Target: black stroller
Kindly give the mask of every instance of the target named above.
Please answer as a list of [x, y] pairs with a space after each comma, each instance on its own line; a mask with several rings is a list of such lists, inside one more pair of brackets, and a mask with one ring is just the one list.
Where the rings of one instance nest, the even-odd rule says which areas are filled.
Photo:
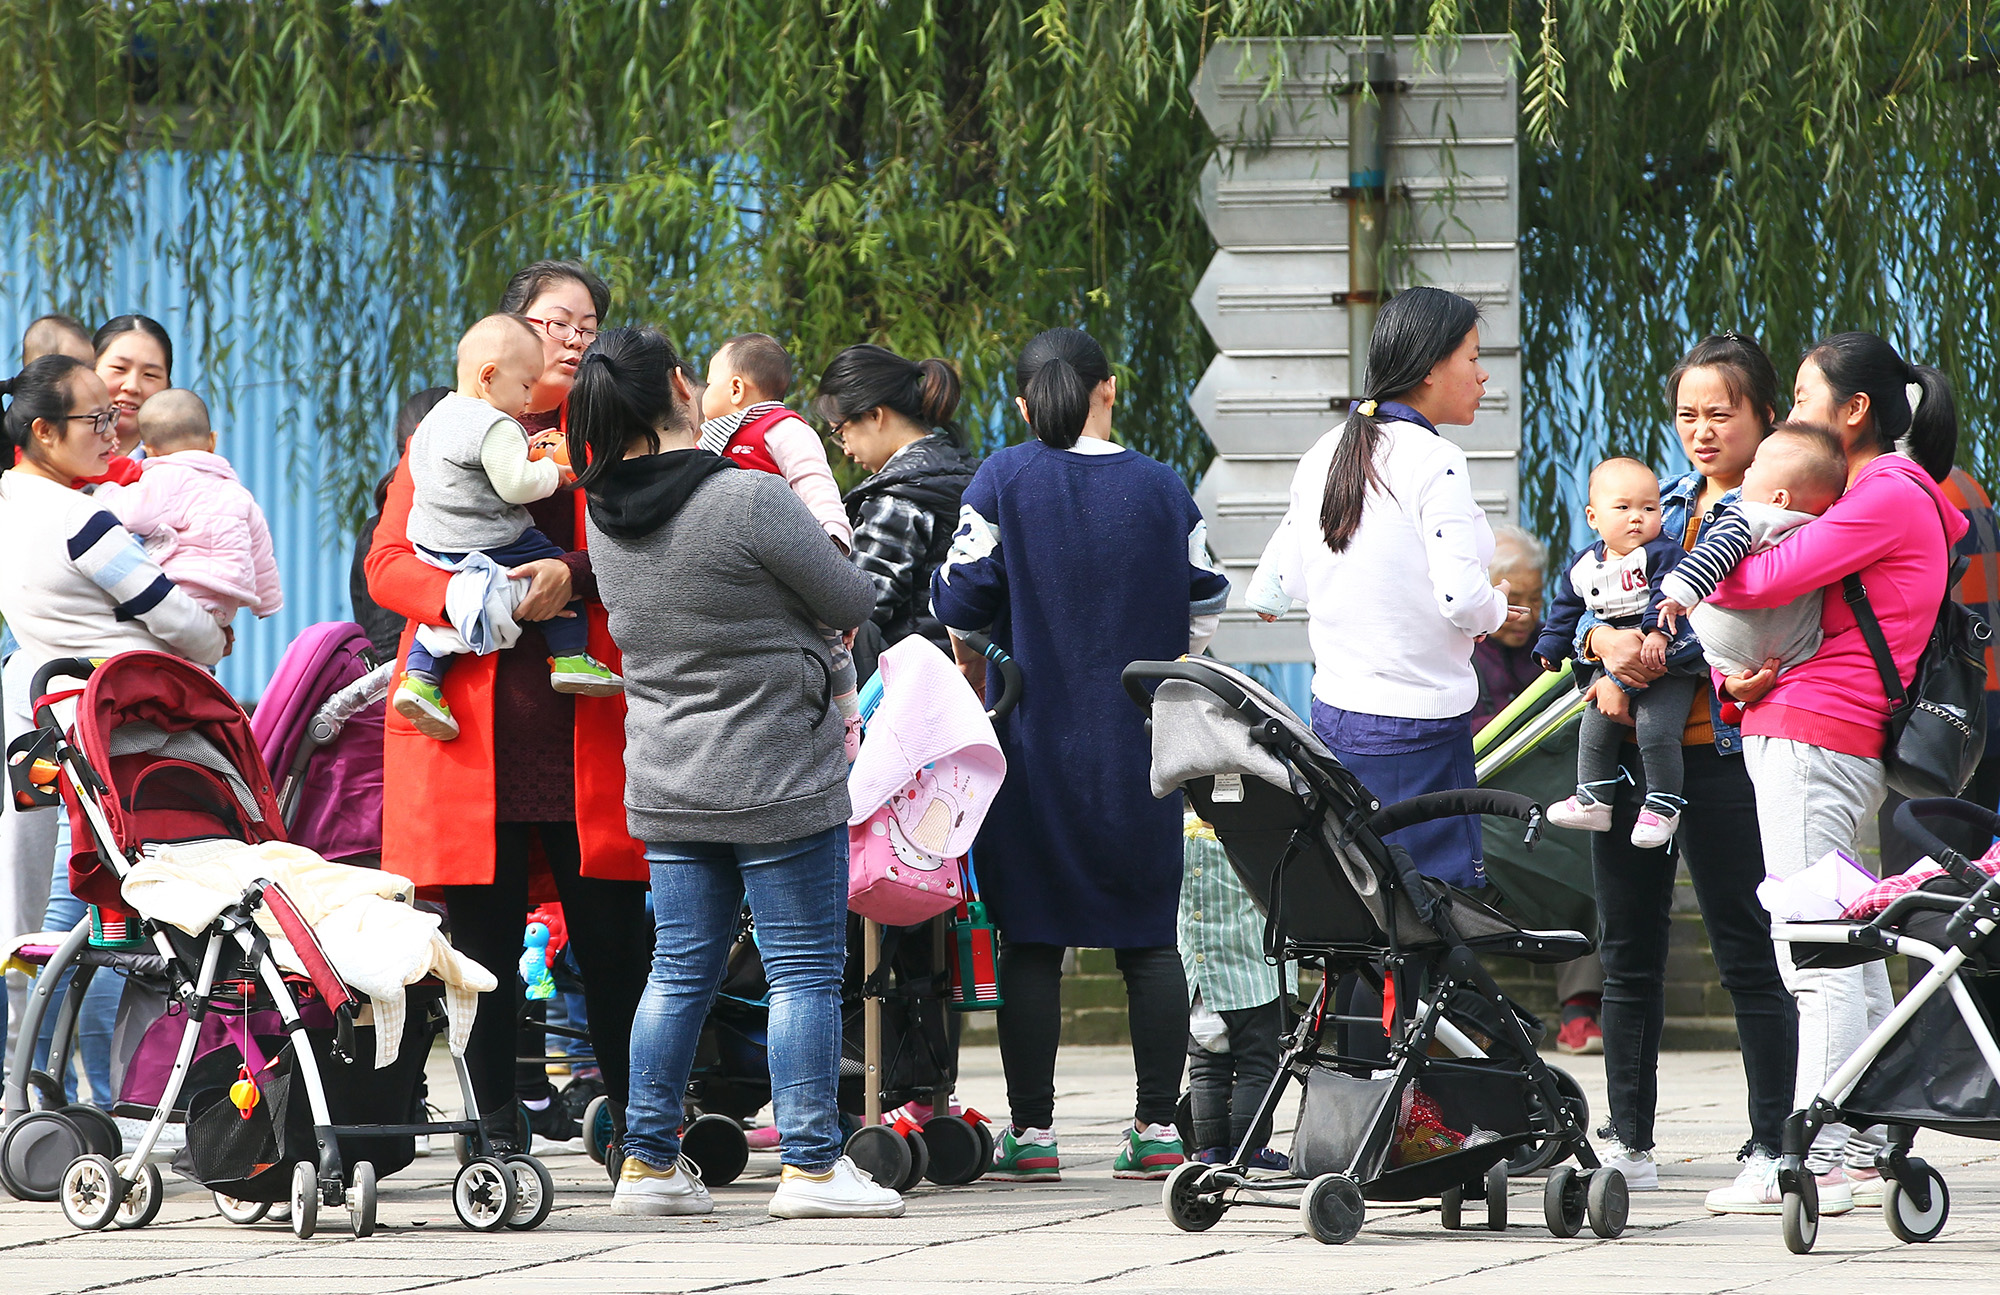
[[1784, 1241], [1793, 1253], [1807, 1254], [1816, 1242], [1819, 1218], [1817, 1180], [1803, 1163], [1817, 1133], [1828, 1124], [1889, 1127], [1888, 1146], [1876, 1162], [1884, 1177], [1883, 1216], [1893, 1236], [1906, 1243], [1928, 1242], [1940, 1234], [1949, 1215], [1950, 1195], [1940, 1171], [1910, 1154], [1918, 1129], [1931, 1128], [1970, 1138], [2000, 1141], [2000, 1048], [1993, 1028], [2000, 1006], [2000, 880], [1989, 876], [1923, 826], [1922, 819], [1946, 817], [1969, 823], [1989, 834], [2000, 833], [2000, 815], [1962, 800], [1930, 799], [1905, 802], [1895, 810], [1895, 826], [1945, 869], [1867, 921], [1776, 922], [1772, 938], [1788, 944], [1800, 968], [1848, 968], [1899, 954], [1912, 958], [1912, 986], [1888, 1016], [1825, 1082], [1808, 1107], [1787, 1118], [1779, 1167]]
[[[1407, 852], [1380, 839], [1399, 828], [1451, 815], [1490, 814], [1523, 820], [1530, 840], [1540, 833], [1540, 808], [1526, 797], [1484, 789], [1432, 793], [1384, 808], [1293, 713], [1244, 673], [1208, 661], [1134, 662], [1123, 674], [1126, 691], [1150, 713], [1155, 794], [1184, 789], [1198, 815], [1214, 826], [1234, 868], [1266, 917], [1270, 956], [1319, 962], [1325, 980], [1292, 1034], [1252, 1126], [1269, 1122], [1293, 1077], [1305, 1086], [1290, 1175], [1252, 1176], [1246, 1144], [1226, 1164], [1184, 1163], [1164, 1183], [1168, 1219], [1186, 1231], [1206, 1230], [1237, 1204], [1300, 1209], [1308, 1233], [1325, 1244], [1342, 1244], [1359, 1233], [1367, 1200], [1406, 1201], [1437, 1197], [1446, 1227], [1457, 1228], [1466, 1198], [1485, 1198], [1488, 1229], [1506, 1227], [1507, 1160], [1532, 1147], [1549, 1152], [1549, 1162], [1575, 1157], [1584, 1171], [1558, 1164], [1547, 1177], [1543, 1211], [1552, 1234], [1573, 1238], [1587, 1222], [1599, 1237], [1616, 1237], [1625, 1227], [1628, 1200], [1622, 1173], [1598, 1166], [1577, 1111], [1536, 1051], [1521, 1020], [1478, 960], [1481, 953], [1554, 963], [1586, 954], [1592, 941], [1577, 932], [1524, 930], [1473, 897], [1422, 876]], [[1323, 1050], [1336, 980], [1352, 972], [1380, 988], [1391, 1007], [1389, 1065]], [[1395, 1146], [1406, 1112], [1421, 1100], [1457, 1135], [1421, 1158]]]

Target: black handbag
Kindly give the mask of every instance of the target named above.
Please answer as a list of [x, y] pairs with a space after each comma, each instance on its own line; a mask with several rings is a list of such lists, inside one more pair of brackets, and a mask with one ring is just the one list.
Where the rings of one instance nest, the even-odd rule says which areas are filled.
[[1888, 786], [1909, 799], [1958, 796], [1970, 781], [1986, 746], [1986, 652], [1992, 634], [1984, 619], [1952, 597], [1968, 564], [1961, 556], [1952, 563], [1939, 613], [1909, 689], [1904, 688], [1883, 632], [1858, 575], [1844, 577], [1844, 596], [1876, 663], [1891, 709], [1883, 757]]

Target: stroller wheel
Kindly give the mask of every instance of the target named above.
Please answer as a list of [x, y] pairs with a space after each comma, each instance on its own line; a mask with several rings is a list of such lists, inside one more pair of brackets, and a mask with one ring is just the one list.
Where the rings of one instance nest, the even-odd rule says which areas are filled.
[[[1519, 1148], [1507, 1162], [1510, 1176], [1526, 1176], [1541, 1172], [1566, 1158], [1570, 1150], [1561, 1139], [1553, 1137]], [[1575, 1127], [1580, 1131], [1589, 1128], [1589, 1103], [1581, 1087], [1572, 1075], [1558, 1067], [1550, 1066], [1548, 1071], [1555, 1087], [1573, 1117]], [[1527, 1094], [1529, 1128], [1537, 1131], [1561, 1129], [1561, 1120], [1549, 1110], [1539, 1093], [1530, 1087]]]
[[97, 1108], [86, 1104], [77, 1103], [59, 1107], [59, 1113], [69, 1118], [82, 1134], [89, 1152], [106, 1156], [115, 1160], [122, 1155], [124, 1150], [122, 1134], [113, 1118]]
[[1451, 1186], [1440, 1191], [1440, 1223], [1445, 1230], [1454, 1231], [1460, 1230], [1462, 1223], [1463, 1188], [1459, 1186]]
[[1340, 1174], [1327, 1174], [1314, 1179], [1308, 1184], [1301, 1198], [1300, 1209], [1308, 1232], [1316, 1241], [1331, 1245], [1344, 1244], [1358, 1234], [1365, 1216], [1365, 1204], [1359, 1187], [1352, 1179]]
[[226, 1221], [239, 1225], [251, 1225], [263, 1220], [273, 1209], [272, 1203], [240, 1200], [217, 1192], [213, 1196], [218, 1211]]
[[586, 1154], [599, 1165], [605, 1163], [607, 1151], [614, 1140], [616, 1133], [611, 1105], [607, 1096], [601, 1095], [589, 1099], [579, 1120], [582, 1130]]
[[1194, 1139], [1194, 1133], [1190, 1093], [1182, 1093], [1175, 1109], [1173, 1123], [1184, 1148], [1189, 1149], [1189, 1155], [1195, 1150], [1199, 1150]]
[[158, 1166], [150, 1162], [137, 1168], [136, 1174], [129, 1158], [118, 1160], [114, 1166], [121, 1180], [129, 1185], [111, 1222], [119, 1229], [136, 1229], [145, 1227], [156, 1218], [163, 1203], [164, 1191], [162, 1176]]
[[979, 1178], [990, 1161], [990, 1152], [983, 1153], [984, 1145], [972, 1123], [960, 1117], [949, 1115], [937, 1115], [923, 1126], [920, 1137], [928, 1152], [927, 1178], [942, 1186], [964, 1185]]
[[376, 1228], [377, 1208], [377, 1182], [375, 1170], [371, 1162], [361, 1161], [354, 1166], [346, 1200], [352, 1235], [358, 1239], [370, 1236]]
[[991, 1125], [983, 1120], [969, 1121], [979, 1139], [981, 1148], [980, 1155], [981, 1177], [992, 1164], [996, 1144]]
[[489, 1157], [476, 1157], [458, 1171], [453, 1184], [453, 1207], [462, 1224], [477, 1232], [496, 1231], [504, 1226], [513, 1214], [517, 1203], [513, 1171], [500, 1161]]
[[682, 1152], [701, 1169], [704, 1183], [712, 1188], [734, 1182], [747, 1166], [749, 1155], [748, 1143], [742, 1127], [733, 1119], [719, 1114], [703, 1114], [687, 1124], [682, 1135]]
[[1932, 1241], [1941, 1233], [1949, 1214], [1949, 1191], [1941, 1174], [1922, 1160], [1912, 1159], [1907, 1162], [1911, 1178], [1920, 1185], [1927, 1199], [1925, 1207], [1920, 1208], [1916, 1202], [1916, 1196], [1898, 1180], [1891, 1178], [1885, 1187], [1883, 1204], [1885, 1221], [1895, 1238], [1906, 1243], [1922, 1243]]
[[893, 1185], [898, 1192], [906, 1194], [915, 1188], [926, 1176], [930, 1162], [928, 1146], [919, 1131], [903, 1135], [911, 1157], [910, 1164], [901, 1182]]
[[907, 1178], [914, 1156], [909, 1142], [891, 1127], [879, 1124], [862, 1127], [849, 1137], [845, 1145], [845, 1154], [878, 1184], [896, 1189]]
[[97, 1231], [108, 1225], [118, 1210], [126, 1184], [120, 1181], [110, 1160], [100, 1155], [86, 1154], [72, 1160], [61, 1176], [58, 1196], [65, 1219], [80, 1230]]
[[294, 1163], [289, 1203], [291, 1225], [295, 1236], [302, 1240], [310, 1238], [316, 1229], [320, 1195], [316, 1165], [310, 1161], [302, 1160]]
[[550, 1174], [538, 1159], [527, 1155], [511, 1155], [504, 1162], [513, 1174], [516, 1201], [513, 1213], [507, 1220], [506, 1227], [515, 1230], [531, 1230], [547, 1219], [553, 1207], [554, 1187]]
[[[1508, 1172], [1505, 1163], [1496, 1163], [1488, 1172], [1486, 1179], [1487, 1229], [1496, 1232], [1505, 1232], [1507, 1225], [1508, 1203]], [[1620, 1225], [1622, 1229], [1622, 1214]]]
[[1612, 1168], [1600, 1168], [1591, 1174], [1586, 1196], [1586, 1211], [1591, 1230], [1599, 1237], [1609, 1239], [1618, 1237], [1626, 1227], [1629, 1205], [1628, 1187], [1622, 1172]]
[[1562, 1165], [1551, 1170], [1545, 1182], [1544, 1197], [1545, 1220], [1552, 1235], [1561, 1238], [1574, 1238], [1580, 1234], [1586, 1221], [1588, 1183], [1572, 1166]]
[[67, 1115], [47, 1110], [31, 1112], [18, 1118], [0, 1137], [0, 1184], [19, 1200], [43, 1202], [56, 1201], [67, 1169], [78, 1157], [93, 1153], [80, 1127]]
[[1163, 1202], [1169, 1221], [1179, 1229], [1189, 1232], [1201, 1232], [1213, 1227], [1221, 1218], [1227, 1207], [1218, 1195], [1203, 1195], [1201, 1191], [1202, 1181], [1212, 1167], [1198, 1161], [1187, 1161], [1171, 1170], [1163, 1188]]
[[1819, 1220], [1816, 1176], [1802, 1169], [1797, 1175], [1797, 1185], [1784, 1191], [1782, 1206], [1782, 1232], [1787, 1249], [1794, 1254], [1809, 1254], [1816, 1242]]

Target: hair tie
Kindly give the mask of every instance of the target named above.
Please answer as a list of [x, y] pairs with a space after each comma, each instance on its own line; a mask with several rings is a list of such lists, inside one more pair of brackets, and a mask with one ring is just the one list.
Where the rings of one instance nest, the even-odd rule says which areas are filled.
[[1378, 402], [1373, 399], [1368, 399], [1359, 403], [1357, 407], [1358, 412], [1365, 417], [1374, 417], [1378, 407]]

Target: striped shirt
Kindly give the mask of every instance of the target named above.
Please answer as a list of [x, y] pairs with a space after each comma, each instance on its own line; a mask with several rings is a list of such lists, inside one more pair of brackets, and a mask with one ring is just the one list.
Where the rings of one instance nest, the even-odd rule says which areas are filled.
[[1265, 920], [1236, 874], [1211, 826], [1190, 812], [1185, 818], [1185, 864], [1178, 919], [1178, 942], [1191, 998], [1198, 991], [1207, 1007], [1216, 1012], [1254, 1008], [1274, 1001], [1282, 990], [1296, 994], [1298, 986], [1297, 963], [1285, 962], [1281, 981], [1279, 969], [1266, 962], [1263, 947]]
[[222, 657], [226, 640], [214, 617], [168, 578], [135, 537], [87, 495], [18, 469], [0, 473], [0, 551], [8, 555], [0, 567], [0, 612], [32, 661], [69, 656], [95, 657], [142, 649], [166, 651], [209, 666]]

